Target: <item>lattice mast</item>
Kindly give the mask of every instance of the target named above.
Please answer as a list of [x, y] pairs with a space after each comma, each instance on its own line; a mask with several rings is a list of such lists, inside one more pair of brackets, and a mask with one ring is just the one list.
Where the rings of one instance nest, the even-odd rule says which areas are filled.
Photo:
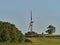
[[30, 24], [29, 27], [31, 33], [33, 29], [33, 23], [34, 23], [32, 19], [32, 10], [31, 13], [30, 20]]

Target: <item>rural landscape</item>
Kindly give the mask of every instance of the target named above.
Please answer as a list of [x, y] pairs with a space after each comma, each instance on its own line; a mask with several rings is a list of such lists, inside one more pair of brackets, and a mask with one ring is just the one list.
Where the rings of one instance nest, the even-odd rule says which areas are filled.
[[47, 28], [49, 29], [45, 32], [48, 32], [48, 34], [43, 34], [45, 33], [39, 34], [37, 33], [32, 31], [25, 33], [25, 35], [20, 31], [19, 30], [15, 25], [8, 22], [4, 22], [0, 21], [0, 45], [45, 45], [43, 44], [48, 45], [60, 45], [60, 41], [59, 43], [60, 39], [60, 35], [51, 34], [55, 32], [55, 27], [54, 27], [51, 25], [50, 24]]
[[60, 0], [0, 0], [0, 45], [60, 45]]
[[60, 45], [60, 41], [59, 43], [60, 39], [60, 35], [54, 34], [52, 34], [56, 32], [56, 27], [55, 27], [51, 25], [50, 25], [46, 28], [49, 29], [45, 31], [46, 33], [45, 35], [42, 31], [42, 34], [38, 34], [38, 33], [33, 31], [32, 26], [32, 16], [31, 18], [31, 22], [29, 26], [30, 31], [24, 34], [14, 25], [16, 24], [12, 24], [8, 22], [0, 21], [0, 45]]

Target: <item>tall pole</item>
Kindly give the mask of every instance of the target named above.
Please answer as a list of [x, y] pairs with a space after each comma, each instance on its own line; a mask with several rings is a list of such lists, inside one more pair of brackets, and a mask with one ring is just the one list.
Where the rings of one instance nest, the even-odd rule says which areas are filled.
[[31, 25], [30, 23], [31, 27], [30, 30], [32, 33], [32, 26], [33, 28], [32, 21], [32, 10], [31, 12]]
[[32, 10], [31, 12], [31, 16], [30, 19], [31, 17], [30, 22], [30, 30], [32, 33], [33, 25], [32, 14]]

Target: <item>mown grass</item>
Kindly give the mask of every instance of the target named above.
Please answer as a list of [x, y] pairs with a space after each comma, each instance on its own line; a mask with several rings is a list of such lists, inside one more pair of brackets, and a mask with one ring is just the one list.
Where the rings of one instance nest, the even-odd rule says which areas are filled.
[[31, 43], [11, 43], [7, 42], [3, 43], [0, 43], [0, 45], [60, 45], [60, 39], [48, 38], [27, 38], [29, 39], [33, 42]]

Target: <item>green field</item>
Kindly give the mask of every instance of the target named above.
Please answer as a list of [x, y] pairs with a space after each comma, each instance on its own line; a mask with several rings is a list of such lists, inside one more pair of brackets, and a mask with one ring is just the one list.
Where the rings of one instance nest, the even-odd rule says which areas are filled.
[[10, 43], [4, 42], [6, 43], [0, 43], [0, 45], [60, 45], [60, 39], [48, 38], [27, 38], [33, 41], [31, 42], [33, 43]]

